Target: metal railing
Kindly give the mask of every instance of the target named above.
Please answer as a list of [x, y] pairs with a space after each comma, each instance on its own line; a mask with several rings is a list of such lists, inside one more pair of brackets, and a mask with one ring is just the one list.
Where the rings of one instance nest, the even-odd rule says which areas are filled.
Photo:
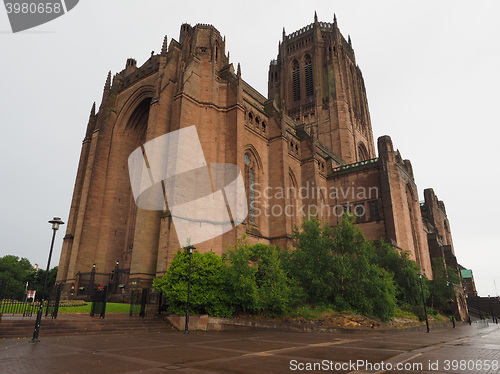
[[[37, 314], [40, 307], [40, 300], [22, 301], [14, 299], [16, 298], [8, 299], [0, 299], [0, 314], [13, 316], [18, 315], [22, 315], [22, 317], [31, 317]], [[51, 318], [55, 319], [57, 316], [59, 307], [62, 288], [62, 284], [56, 284], [54, 286], [49, 294], [48, 300], [44, 301], [43, 312], [46, 318], [50, 314]]]
[[145, 288], [141, 290], [135, 290], [131, 292], [130, 299], [130, 307], [129, 316], [135, 316], [144, 317], [149, 314], [160, 314], [162, 309], [163, 299], [163, 295], [155, 290]]
[[484, 328], [489, 327], [489, 321], [485, 319], [479, 319], [481, 320], [477, 320], [476, 323], [477, 328], [480, 329]]
[[33, 313], [35, 316], [40, 306], [40, 301], [30, 302], [19, 301], [17, 300], [6, 299], [0, 301], [0, 314], [13, 316], [16, 315], [21, 315], [24, 317], [32, 317]]

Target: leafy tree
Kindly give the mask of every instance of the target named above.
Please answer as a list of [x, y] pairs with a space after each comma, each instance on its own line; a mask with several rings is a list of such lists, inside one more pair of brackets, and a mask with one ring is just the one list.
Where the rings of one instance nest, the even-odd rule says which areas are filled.
[[338, 307], [352, 309], [364, 314], [375, 315], [384, 320], [390, 319], [394, 314], [396, 307], [396, 291], [392, 274], [379, 265], [374, 244], [367, 241], [359, 228], [354, 222], [352, 216], [345, 215], [339, 225], [333, 229], [333, 240], [332, 247], [334, 254], [336, 288], [335, 293], [335, 303]]
[[272, 315], [281, 315], [289, 310], [294, 299], [293, 294], [293, 287], [285, 271], [282, 266], [279, 249], [269, 245], [261, 244], [249, 245], [244, 238], [224, 255], [228, 262], [227, 279], [229, 290], [229, 297], [235, 308], [244, 312], [259, 313], [264, 311]]
[[258, 291], [258, 303], [261, 309], [273, 315], [281, 315], [288, 311], [291, 305], [294, 301], [293, 292], [294, 288], [282, 266], [278, 247], [262, 244], [256, 244], [251, 247], [252, 254], [251, 258], [256, 264], [257, 269], [256, 276], [256, 280]]
[[28, 259], [10, 255], [0, 258], [0, 280], [7, 279], [7, 284], [3, 294], [3, 298], [12, 298], [20, 300], [24, 299], [26, 284], [29, 276], [33, 269]]
[[[418, 274], [420, 269], [417, 263], [409, 258], [409, 252], [405, 251], [398, 251], [389, 244], [383, 241], [377, 243], [378, 250], [376, 252], [379, 258], [380, 265], [392, 274], [396, 285], [396, 297], [400, 306], [413, 306], [422, 304], [422, 300], [420, 282]], [[426, 282], [423, 282], [425, 299], [427, 300], [429, 293]]]
[[354, 310], [361, 313], [375, 315], [385, 320], [390, 319], [394, 314], [396, 306], [396, 291], [392, 274], [383, 268], [379, 264], [375, 246], [366, 240], [358, 226], [353, 222], [353, 217], [346, 215], [337, 227], [332, 229], [326, 224], [321, 224], [317, 219], [305, 220], [301, 230], [296, 230], [295, 237], [297, 248], [284, 256], [284, 262], [289, 275], [294, 278], [303, 290], [306, 297], [305, 302], [312, 304], [328, 304], [344, 310]]
[[[197, 314], [203, 314], [207, 313], [214, 316], [230, 317], [233, 311], [227, 299], [227, 293], [225, 279], [226, 266], [222, 258], [211, 252], [201, 254], [195, 251], [192, 255], [191, 284], [190, 295], [190, 313]], [[169, 308], [173, 313], [182, 314], [186, 313], [189, 269], [189, 252], [186, 250], [177, 252], [165, 275], [160, 278], [156, 278], [153, 282], [153, 287], [163, 292], [169, 302]]]
[[256, 275], [258, 268], [250, 264], [253, 258], [251, 249], [244, 237], [236, 243], [235, 248], [230, 248], [224, 255], [224, 260], [228, 262], [228, 268], [226, 274], [226, 278], [229, 294], [231, 304], [238, 310], [246, 312], [256, 313], [260, 311], [259, 298], [259, 293], [257, 284]]
[[[338, 226], [333, 229], [315, 219], [305, 220], [300, 230], [296, 228], [294, 235], [296, 250], [284, 250], [265, 244], [249, 245], [245, 238], [241, 239], [220, 258], [212, 253], [201, 254], [196, 251], [193, 256], [191, 313], [208, 313], [215, 316], [231, 316], [235, 310], [252, 313], [265, 313], [273, 315], [281, 315], [299, 303], [313, 305], [329, 305], [342, 310], [351, 310], [364, 314], [377, 316], [386, 321], [394, 315], [397, 304], [412, 307], [417, 314], [422, 314], [417, 309], [421, 307], [420, 281], [417, 274], [419, 270], [418, 265], [409, 259], [408, 253], [400, 253], [385, 242], [368, 242], [352, 217], [346, 215]], [[156, 279], [152, 285], [164, 292], [170, 303], [170, 310], [175, 313], [184, 314], [186, 306], [189, 254], [185, 251], [177, 253], [164, 277]], [[443, 295], [442, 282], [436, 282], [433, 289], [435, 300], [441, 300], [439, 295]], [[424, 279], [424, 295], [428, 297], [428, 280]]]
[[326, 223], [322, 225], [317, 219], [304, 220], [301, 230], [296, 229], [294, 233], [294, 237], [296, 244], [296, 249], [283, 254], [283, 263], [289, 277], [295, 280], [303, 292], [305, 298], [305, 302], [312, 304], [331, 303], [334, 297], [335, 270], [334, 265], [334, 260], [332, 254], [332, 230]]
[[433, 279], [430, 283], [430, 303], [431, 307], [442, 311], [450, 312], [450, 308], [449, 301], [455, 298], [455, 294], [454, 287], [460, 284], [460, 280], [457, 271], [450, 266], [445, 266], [445, 259], [441, 257], [441, 258], [432, 259]]
[[[32, 269], [28, 275], [26, 279], [29, 285], [28, 290], [36, 290], [36, 298], [41, 299], [42, 297], [43, 285], [45, 278], [46, 271], [43, 269], [37, 269], [39, 270]], [[47, 281], [47, 285], [43, 299], [47, 299], [53, 287], [56, 282], [58, 267], [56, 266], [49, 271], [49, 275]]]

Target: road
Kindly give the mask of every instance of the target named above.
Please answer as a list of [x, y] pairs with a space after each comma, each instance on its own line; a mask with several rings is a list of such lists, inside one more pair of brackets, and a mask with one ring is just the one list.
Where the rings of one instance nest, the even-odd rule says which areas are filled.
[[30, 344], [27, 339], [0, 339], [0, 374], [97, 374], [236, 373], [304, 373], [316, 372], [341, 373], [500, 373], [500, 324], [479, 329], [474, 325], [460, 325], [456, 329], [448, 328], [433, 328], [429, 334], [424, 331], [351, 333], [347, 334], [313, 333], [269, 330], [236, 330], [220, 332], [193, 332], [188, 335], [175, 331], [141, 334], [89, 335], [43, 338], [40, 343]]

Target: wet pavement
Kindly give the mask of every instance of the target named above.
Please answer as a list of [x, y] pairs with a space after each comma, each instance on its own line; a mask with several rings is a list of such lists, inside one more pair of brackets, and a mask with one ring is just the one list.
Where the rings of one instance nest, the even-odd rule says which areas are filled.
[[430, 333], [423, 331], [391, 332], [375, 332], [341, 334], [262, 330], [235, 330], [219, 332], [192, 332], [187, 335], [182, 332], [165, 330], [159, 333], [87, 335], [60, 337], [41, 337], [39, 343], [33, 344], [26, 339], [0, 339], [0, 374], [67, 374], [101, 374], [232, 373], [308, 373], [312, 372], [355, 373], [500, 373], [500, 325], [492, 324], [488, 327], [479, 329], [474, 325], [459, 325], [455, 330], [450, 327], [432, 329]]

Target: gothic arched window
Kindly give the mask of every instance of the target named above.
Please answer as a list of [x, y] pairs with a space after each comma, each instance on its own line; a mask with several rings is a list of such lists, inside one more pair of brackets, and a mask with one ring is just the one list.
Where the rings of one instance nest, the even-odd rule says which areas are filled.
[[369, 155], [367, 150], [364, 144], [362, 143], [361, 142], [358, 146], [358, 161], [364, 161], [369, 159]]
[[285, 214], [290, 215], [290, 234], [293, 234], [296, 225], [298, 225], [298, 220], [296, 210], [297, 212], [298, 198], [297, 182], [294, 174], [290, 169], [289, 174], [289, 187], [287, 192], [289, 201], [288, 202], [288, 206], [285, 210]]
[[296, 102], [300, 101], [300, 69], [299, 64], [297, 60], [294, 60], [292, 66], [292, 79], [293, 97], [293, 101]]
[[310, 97], [314, 95], [313, 75], [312, 62], [310, 55], [306, 55], [305, 60], [305, 79], [306, 93], [306, 97]]
[[248, 218], [250, 223], [255, 223], [255, 168], [249, 153], [245, 153], [244, 160], [245, 160], [246, 178], [246, 185], [248, 193], [248, 207], [249, 205], [248, 214]]

